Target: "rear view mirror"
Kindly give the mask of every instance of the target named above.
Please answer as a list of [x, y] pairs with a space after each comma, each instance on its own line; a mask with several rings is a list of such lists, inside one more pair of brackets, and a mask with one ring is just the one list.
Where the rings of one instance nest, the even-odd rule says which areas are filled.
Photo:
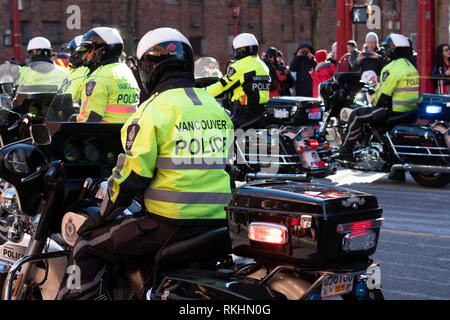
[[2, 85], [1, 83], [1, 88], [2, 92], [12, 98], [13, 96], [14, 98], [14, 93], [13, 84], [11, 83], [3, 83]]
[[1, 95], [0, 96], [0, 107], [4, 109], [10, 110], [12, 108], [12, 104], [11, 99], [9, 96], [3, 94]]
[[45, 125], [39, 124], [35, 124], [37, 125], [32, 125], [30, 129], [30, 133], [33, 141], [33, 144], [38, 145], [47, 145], [51, 144], [51, 137], [50, 133], [48, 129]]

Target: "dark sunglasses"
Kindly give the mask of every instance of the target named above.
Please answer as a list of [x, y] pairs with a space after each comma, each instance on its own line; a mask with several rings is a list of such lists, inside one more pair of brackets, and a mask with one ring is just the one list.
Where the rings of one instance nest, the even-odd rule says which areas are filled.
[[82, 43], [78, 49], [77, 48], [77, 52], [84, 53], [91, 51], [94, 47], [94, 44], [90, 43]]

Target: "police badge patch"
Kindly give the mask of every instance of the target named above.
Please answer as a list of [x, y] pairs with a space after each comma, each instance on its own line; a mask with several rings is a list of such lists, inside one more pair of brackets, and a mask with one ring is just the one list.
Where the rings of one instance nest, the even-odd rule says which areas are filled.
[[230, 67], [227, 73], [227, 75], [226, 75], [229, 80], [231, 80], [231, 78], [236, 72], [236, 70], [232, 67]]
[[382, 81], [385, 81], [388, 77], [390, 75], [389, 71], [385, 71], [383, 74]]
[[131, 124], [127, 129], [127, 137], [126, 146], [126, 150], [130, 150], [131, 149], [138, 132], [140, 128], [139, 125], [135, 124]]
[[89, 81], [86, 85], [86, 96], [88, 97], [92, 95], [94, 88], [96, 84], [95, 80], [93, 79]]

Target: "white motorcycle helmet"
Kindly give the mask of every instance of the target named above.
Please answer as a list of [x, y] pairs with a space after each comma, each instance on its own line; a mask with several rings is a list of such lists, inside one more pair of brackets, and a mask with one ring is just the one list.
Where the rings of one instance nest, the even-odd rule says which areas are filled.
[[253, 55], [257, 55], [258, 54], [259, 44], [256, 38], [253, 34], [247, 33], [241, 33], [234, 38], [233, 43], [233, 51], [234, 49], [233, 55], [235, 59], [241, 59], [247, 56]]
[[138, 67], [141, 80], [148, 93], [152, 93], [164, 73], [176, 70], [182, 72], [188, 72], [193, 73], [194, 69], [193, 50], [191, 45], [187, 38], [177, 30], [172, 28], [163, 27], [148, 32], [140, 41], [137, 48]]
[[94, 50], [94, 54], [91, 60], [85, 62], [85, 65], [89, 67], [91, 70], [95, 70], [99, 66], [118, 61], [119, 58], [122, 53], [124, 47], [123, 40], [117, 29], [106, 27], [98, 27], [92, 29], [85, 34], [77, 51], [83, 54], [92, 50]]
[[381, 46], [387, 57], [393, 60], [400, 58], [405, 58], [409, 56], [411, 48], [408, 38], [400, 34], [396, 34], [392, 33], [384, 40]]
[[28, 44], [27, 49], [28, 54], [32, 60], [34, 60], [40, 58], [51, 58], [51, 44], [49, 40], [47, 38], [43, 37], [35, 37], [30, 40]]
[[83, 35], [81, 35], [74, 37], [69, 43], [66, 50], [66, 51], [70, 56], [69, 60], [72, 66], [76, 68], [81, 66], [83, 63], [83, 58], [81, 53], [77, 51], [80, 46], [82, 41]]

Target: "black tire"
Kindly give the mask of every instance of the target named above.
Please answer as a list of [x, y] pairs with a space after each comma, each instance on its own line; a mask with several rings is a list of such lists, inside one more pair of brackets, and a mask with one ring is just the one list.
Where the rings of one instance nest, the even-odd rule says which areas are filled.
[[450, 174], [428, 173], [415, 172], [411, 172], [411, 174], [415, 181], [419, 184], [426, 187], [439, 188], [445, 187], [446, 185], [450, 183]]

